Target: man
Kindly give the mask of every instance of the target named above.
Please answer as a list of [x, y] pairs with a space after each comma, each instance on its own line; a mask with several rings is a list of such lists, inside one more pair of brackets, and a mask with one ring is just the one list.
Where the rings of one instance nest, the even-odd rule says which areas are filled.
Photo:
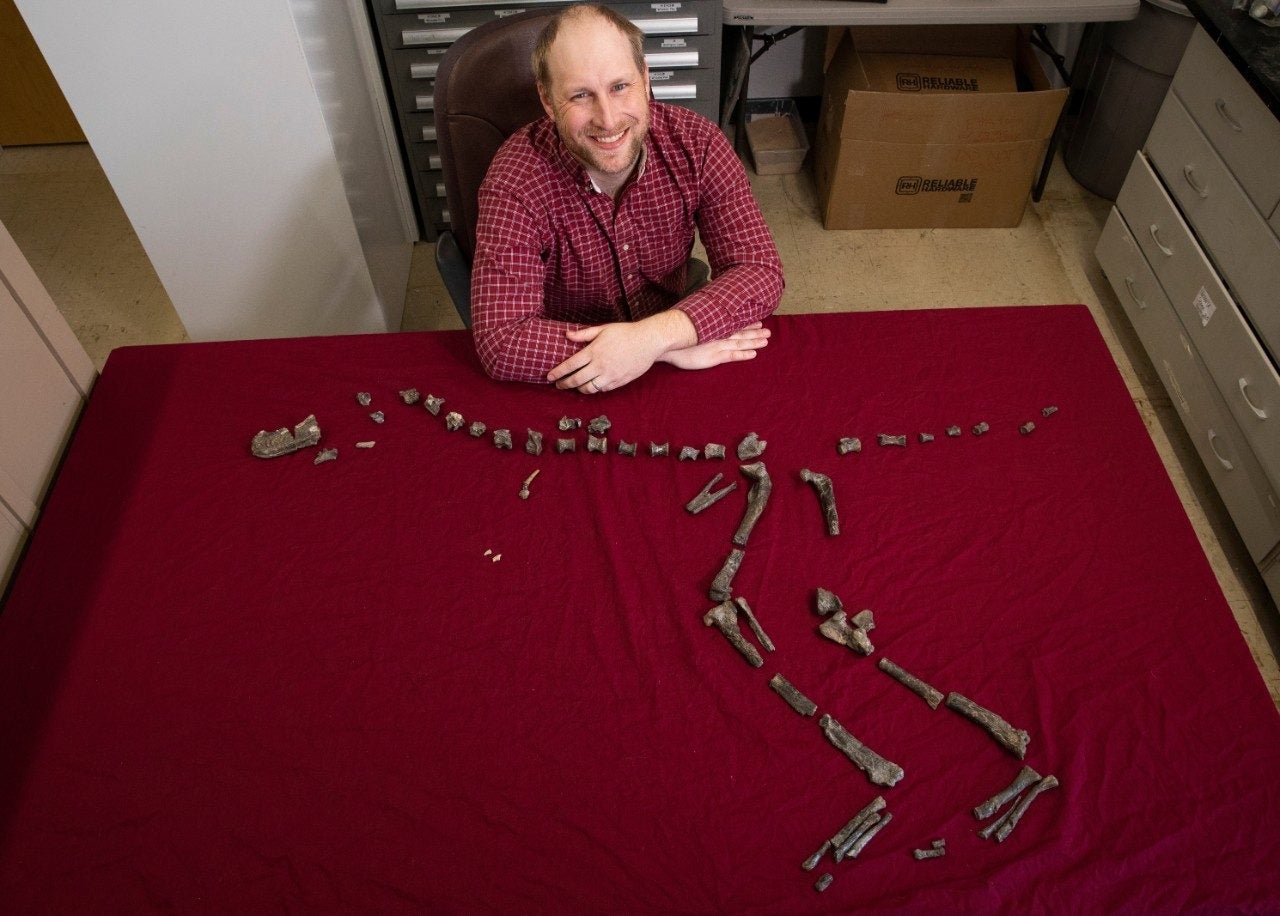
[[[690, 370], [753, 357], [769, 340], [759, 321], [776, 309], [783, 286], [781, 264], [740, 163], [716, 125], [685, 109], [650, 101], [642, 32], [606, 6], [580, 5], [563, 10], [545, 29], [532, 56], [539, 94], [547, 116], [513, 134], [498, 152], [481, 187], [472, 283], [473, 332], [482, 363], [494, 378], [553, 382], [560, 388], [595, 394], [628, 384], [660, 360]], [[714, 280], [682, 298], [696, 225], [707, 252]]]

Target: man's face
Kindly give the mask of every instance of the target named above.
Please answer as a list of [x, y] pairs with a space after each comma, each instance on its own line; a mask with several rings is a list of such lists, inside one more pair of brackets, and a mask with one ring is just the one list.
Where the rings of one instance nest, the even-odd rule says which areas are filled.
[[606, 20], [591, 16], [563, 24], [547, 57], [552, 86], [538, 89], [544, 109], [552, 117], [567, 148], [590, 170], [614, 176], [628, 172], [638, 160], [649, 125], [648, 72], [638, 70], [626, 37]]

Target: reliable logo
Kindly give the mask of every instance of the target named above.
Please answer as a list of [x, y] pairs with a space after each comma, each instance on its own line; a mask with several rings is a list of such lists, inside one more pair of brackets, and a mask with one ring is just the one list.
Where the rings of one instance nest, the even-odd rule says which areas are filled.
[[903, 176], [897, 179], [895, 194], [905, 196], [923, 193], [952, 193], [957, 192], [970, 197], [976, 189], [978, 178], [926, 178], [918, 176]]
[[895, 78], [898, 91], [911, 92], [917, 92], [926, 90], [935, 91], [948, 91], [975, 92], [979, 91], [978, 80], [972, 78], [924, 76], [913, 73], [898, 73]]

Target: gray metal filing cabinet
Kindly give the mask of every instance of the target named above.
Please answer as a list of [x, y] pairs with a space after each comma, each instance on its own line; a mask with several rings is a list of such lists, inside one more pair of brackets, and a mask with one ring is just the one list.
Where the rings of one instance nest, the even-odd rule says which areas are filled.
[[[370, 0], [371, 14], [376, 28], [425, 239], [434, 240], [449, 221], [435, 132], [433, 91], [435, 75], [444, 53], [453, 42], [480, 24], [532, 8], [555, 8], [569, 5], [561, 0], [532, 0], [524, 4], [475, 2], [471, 0]], [[714, 121], [719, 117], [722, 0], [680, 0], [676, 2], [607, 4], [635, 23], [646, 34], [645, 51], [654, 98], [684, 105]]]
[[1097, 257], [1180, 414], [1194, 444], [1272, 594], [1280, 601], [1280, 338], [1280, 126], [1280, 121], [1203, 30], [1197, 27], [1142, 151], [1136, 156], [1097, 246]]

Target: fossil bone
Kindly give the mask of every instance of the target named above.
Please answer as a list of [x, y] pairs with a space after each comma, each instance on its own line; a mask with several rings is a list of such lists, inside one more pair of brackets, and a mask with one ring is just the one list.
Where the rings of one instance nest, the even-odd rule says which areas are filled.
[[651, 457], [665, 457], [669, 455], [669, 444], [665, 443], [659, 444], [650, 442], [649, 451]]
[[703, 617], [704, 626], [716, 626], [740, 654], [754, 667], [758, 668], [763, 665], [763, 660], [758, 650], [743, 637], [737, 622], [738, 609], [733, 602], [726, 600], [709, 610]]
[[991, 426], [985, 421], [981, 421], [973, 427], [972, 431], [975, 436], [979, 436], [989, 431]]
[[928, 684], [912, 675], [885, 657], [881, 657], [878, 662], [878, 667], [906, 687], [921, 697], [932, 709], [936, 709], [940, 705], [944, 698], [942, 693]]
[[530, 485], [540, 472], [540, 469], [535, 469], [523, 482], [519, 494], [519, 498], [527, 500], [530, 496]]
[[368, 440], [366, 441], [359, 441], [355, 443], [356, 448], [366, 449], [370, 449], [375, 446], [376, 442], [372, 440]]
[[935, 846], [929, 849], [917, 849], [913, 850], [913, 855], [916, 860], [921, 860], [937, 858], [945, 856], [946, 852], [945, 846]]
[[599, 436], [603, 436], [611, 427], [611, 422], [606, 415], [602, 415], [591, 420], [588, 426], [589, 433]]
[[558, 422], [558, 430], [565, 432], [580, 428], [582, 424], [581, 418], [571, 418], [567, 416], [563, 416]]
[[877, 437], [878, 444], [882, 446], [894, 446], [905, 447], [907, 444], [907, 435], [902, 435], [878, 434]]
[[701, 454], [699, 449], [689, 446], [685, 446], [681, 448], [678, 456], [678, 460], [683, 461], [696, 461]]
[[407, 405], [412, 405], [417, 403], [420, 399], [420, 392], [415, 388], [408, 388], [398, 392], [403, 402]]
[[984, 727], [998, 743], [1020, 759], [1024, 758], [1030, 737], [1027, 731], [1016, 729], [1000, 716], [957, 693], [953, 692], [946, 697], [946, 705]]
[[754, 527], [768, 502], [772, 488], [772, 482], [764, 462], [754, 462], [754, 463], [740, 466], [741, 472], [755, 481], [748, 494], [746, 510], [738, 529], [733, 538], [733, 542], [741, 547], [745, 547]]
[[486, 425], [481, 421], [474, 421], [469, 428], [469, 434], [474, 437], [478, 438], [484, 435], [487, 429]]
[[591, 435], [589, 434], [587, 440], [587, 451], [602, 454], [607, 454], [607, 437]]
[[313, 464], [318, 465], [330, 461], [336, 460], [338, 456], [338, 450], [335, 448], [330, 448], [321, 451], [316, 455]]
[[576, 439], [570, 438], [558, 438], [556, 446], [558, 455], [559, 454], [576, 452]]
[[841, 644], [864, 655], [869, 655], [875, 650], [866, 633], [862, 628], [851, 626], [844, 611], [835, 611], [818, 627], [819, 631], [824, 637]]
[[720, 459], [724, 459], [726, 454], [725, 446], [721, 444], [709, 443], [704, 446], [703, 452], [705, 460]]
[[844, 825], [837, 833], [825, 842], [822, 847], [808, 858], [801, 866], [807, 871], [813, 870], [827, 851], [843, 848], [847, 850], [852, 840], [862, 833], [877, 817], [879, 812], [885, 808], [885, 802], [882, 796], [877, 796]]
[[869, 609], [864, 609], [850, 618], [853, 625], [858, 628], [869, 632], [875, 628], [874, 613]]
[[887, 812], [882, 815], [874, 814], [861, 829], [853, 834], [842, 844], [834, 850], [833, 857], [837, 864], [847, 858], [856, 858], [876, 834], [892, 820], [893, 815]]
[[844, 455], [851, 453], [861, 452], [862, 446], [860, 439], [856, 437], [844, 437], [839, 440], [838, 445], [838, 450], [839, 454]]
[[1048, 417], [1052, 415], [1057, 412], [1059, 408], [1053, 405], [1044, 407], [1041, 412], [1043, 417]]
[[832, 847], [831, 840], [826, 840], [820, 848], [802, 863], [802, 868], [806, 871], [812, 871], [821, 860], [821, 859]]
[[843, 611], [843, 605], [840, 599], [832, 592], [824, 588], [818, 587], [816, 594], [816, 605], [817, 611], [821, 616], [826, 616], [838, 611]]
[[814, 883], [815, 890], [820, 893], [824, 891], [830, 886], [834, 879], [830, 873], [825, 873]]
[[292, 431], [287, 427], [282, 427], [274, 431], [261, 430], [251, 439], [251, 453], [260, 458], [273, 458], [294, 452], [302, 448], [317, 445], [321, 436], [321, 431], [315, 416], [311, 414], [294, 426]]
[[749, 625], [757, 639], [766, 651], [772, 652], [776, 651], [775, 646], [760, 624], [745, 598], [739, 596], [734, 599], [740, 613], [746, 617]]
[[527, 431], [527, 437], [525, 450], [528, 454], [536, 456], [541, 455], [543, 446], [543, 438], [542, 433], [529, 428]]
[[723, 477], [723, 473], [717, 473], [702, 489], [699, 493], [686, 504], [686, 510], [692, 514], [698, 514], [725, 497], [737, 488], [737, 482], [732, 482], [725, 487], [718, 491], [712, 492], [713, 488]]
[[637, 448], [636, 443], [627, 442], [620, 439], [617, 448], [617, 454], [633, 458], [636, 454]]
[[826, 714], [818, 721], [829, 741], [846, 755], [853, 763], [866, 773], [871, 782], [877, 785], [892, 787], [904, 777], [904, 771], [900, 766], [885, 759], [860, 742], [830, 715]]
[[712, 583], [708, 596], [714, 601], [726, 601], [731, 593], [731, 583], [739, 568], [744, 556], [744, 551], [735, 547], [730, 552]]
[[767, 446], [767, 441], [760, 440], [755, 432], [751, 432], [741, 441], [737, 447], [737, 455], [739, 460], [744, 461], [751, 459], [758, 458], [764, 451]]
[[378, 424], [384, 423], [385, 419], [385, 415], [383, 411], [380, 410], [369, 413], [369, 418], [374, 422]]
[[800, 472], [801, 479], [812, 486], [817, 493], [826, 526], [827, 534], [833, 536], [840, 534], [838, 514], [832, 482], [828, 475], [811, 471], [807, 468], [803, 468]]
[[950, 437], [960, 437], [962, 433], [961, 427], [953, 425], [946, 428], [946, 435]]
[[1020, 434], [1028, 435], [1035, 430], [1036, 427], [1034, 421], [1029, 421], [1019, 427]]
[[804, 716], [811, 716], [817, 711], [817, 706], [797, 689], [785, 678], [778, 672], [769, 682], [769, 686], [796, 712]]
[[1002, 843], [1009, 836], [1033, 801], [1042, 793], [1058, 786], [1059, 782], [1055, 776], [1049, 775], [1032, 785], [1010, 810], [996, 824], [995, 833], [996, 841]]
[[495, 447], [509, 450], [513, 448], [513, 443], [510, 429], [498, 429], [493, 431], [493, 442]]
[[444, 403], [444, 399], [428, 394], [424, 400], [424, 408], [434, 416], [438, 416], [440, 408]]
[[370, 406], [372, 399], [369, 392], [357, 392], [355, 396], [358, 403], [362, 406]]
[[921, 432], [918, 436], [919, 442], [923, 444], [931, 442], [935, 440], [935, 436], [933, 434], [926, 432]]
[[465, 422], [464, 418], [458, 412], [454, 411], [447, 414], [445, 418], [445, 423], [447, 430], [454, 431], [461, 429]]
[[1032, 784], [1039, 781], [1041, 777], [1034, 769], [1024, 765], [1011, 784], [972, 810], [976, 819], [983, 820], [993, 816], [1002, 807], [1008, 802], [1020, 794]]

